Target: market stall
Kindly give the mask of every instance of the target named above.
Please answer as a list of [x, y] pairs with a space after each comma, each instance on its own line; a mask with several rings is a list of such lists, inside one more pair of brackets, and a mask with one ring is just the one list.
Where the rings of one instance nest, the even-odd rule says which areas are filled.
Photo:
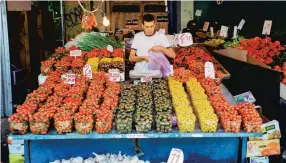
[[[199, 160], [209, 162], [236, 162], [245, 160], [247, 137], [261, 136], [260, 129], [263, 120], [256, 110], [254, 105], [250, 103], [238, 104], [228, 90], [221, 82], [225, 78], [229, 78], [230, 74], [203, 48], [193, 46], [175, 49], [177, 57], [174, 61], [174, 75], [167, 78], [161, 79], [154, 79], [144, 76], [141, 80], [124, 81], [125, 68], [123, 44], [97, 33], [85, 33], [78, 36], [72, 41], [66, 44], [66, 48], [58, 47], [54, 55], [46, 61], [42, 62], [41, 72], [47, 77], [37, 90], [28, 95], [23, 105], [18, 106], [16, 112], [9, 118], [10, 126], [10, 140], [25, 140], [25, 162], [36, 162], [40, 160], [47, 162], [79, 156], [86, 157], [92, 156], [92, 152], [101, 153], [117, 153], [121, 151], [130, 155], [137, 154], [142, 159], [154, 162], [167, 161], [171, 148], [180, 148], [184, 153], [184, 161]], [[215, 79], [205, 78], [204, 67], [205, 62], [211, 63], [215, 72]]]

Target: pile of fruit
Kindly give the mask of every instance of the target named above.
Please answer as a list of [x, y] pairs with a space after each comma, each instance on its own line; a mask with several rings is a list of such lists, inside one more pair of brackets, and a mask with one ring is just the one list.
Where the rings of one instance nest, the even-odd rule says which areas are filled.
[[148, 83], [139, 83], [138, 86], [137, 98], [136, 109], [134, 116], [135, 127], [137, 132], [142, 132], [146, 133], [148, 132], [152, 129], [153, 121], [153, 109], [152, 90], [152, 84]]
[[214, 64], [215, 74], [216, 78], [220, 78], [220, 79], [224, 77], [225, 71], [216, 60], [212, 59], [212, 57], [202, 49], [198, 47], [180, 47], [175, 49], [176, 57], [174, 60], [174, 69], [176, 69], [180, 67], [184, 67], [189, 70], [191, 71], [192, 76], [196, 77], [197, 78], [204, 78], [204, 68], [205, 62], [211, 62]]
[[133, 121], [133, 114], [135, 110], [136, 98], [136, 89], [137, 89], [136, 85], [130, 84], [124, 84], [122, 89], [120, 101], [119, 105], [117, 109], [116, 120], [116, 129], [121, 133], [129, 133], [132, 131]]
[[280, 55], [282, 49], [283, 51], [285, 48], [281, 46], [279, 41], [272, 42], [271, 38], [269, 37], [267, 37], [263, 39], [259, 37], [254, 37], [256, 38], [240, 40], [240, 45], [242, 48], [243, 49], [247, 51], [247, 54], [258, 59], [260, 61], [266, 64], [271, 64], [273, 61], [273, 57]]
[[153, 85], [153, 96], [155, 109], [155, 113], [156, 131], [159, 132], [163, 132], [163, 133], [172, 131], [172, 115], [171, 117], [172, 110], [172, 106], [169, 93], [168, 90], [168, 85], [166, 80], [165, 80], [157, 79], [159, 80], [154, 80]]
[[225, 132], [239, 132], [241, 127], [241, 117], [236, 110], [235, 110], [233, 105], [229, 104], [221, 92], [220, 89], [212, 79], [208, 78], [204, 79], [201, 79], [200, 82], [201, 86], [204, 88], [207, 95], [216, 113], [219, 117], [220, 118], [220, 122]]
[[[110, 69], [119, 69], [120, 72], [124, 72], [124, 53], [122, 49], [118, 48], [114, 49], [112, 53], [110, 52], [105, 48], [99, 49], [95, 48], [93, 49], [89, 52], [84, 51], [84, 49], [80, 49], [76, 46], [72, 46], [67, 50], [61, 47], [59, 47], [55, 50], [55, 54], [52, 55], [48, 60], [41, 62], [41, 73], [44, 75], [48, 75], [52, 72], [55, 71], [60, 73], [63, 74], [70, 70], [77, 74], [82, 74], [84, 65], [88, 63], [91, 67], [93, 72], [102, 71], [108, 73], [109, 68]], [[73, 50], [82, 50], [80, 56], [70, 56], [69, 52], [70, 53]]]
[[239, 104], [234, 108], [238, 111], [242, 118], [242, 122], [244, 130], [248, 132], [260, 132], [261, 127], [262, 123], [262, 120], [255, 108], [255, 105], [251, 103], [247, 102]]
[[199, 83], [196, 78], [191, 78], [186, 84], [187, 90], [191, 98], [192, 104], [197, 117], [198, 117], [199, 122], [200, 126], [202, 132], [216, 132], [218, 124], [218, 118], [216, 114], [215, 115], [214, 110], [207, 98], [206, 93], [205, 95], [204, 90]]
[[196, 120], [196, 118], [190, 105], [190, 103], [188, 99], [188, 97], [184, 89], [183, 84], [182, 82], [178, 81], [171, 77], [169, 77], [168, 80], [168, 84], [171, 96], [172, 97], [173, 107], [175, 111], [177, 118], [178, 123], [177, 121], [179, 131], [182, 132], [193, 132], [195, 128]]
[[220, 46], [221, 45], [225, 43], [225, 41], [219, 38], [215, 39], [211, 39], [204, 42], [205, 45], [210, 46], [215, 48]]
[[232, 40], [233, 41], [228, 41], [223, 44], [223, 45], [226, 49], [226, 47], [231, 47], [239, 49], [243, 49], [242, 48], [240, 44], [241, 41], [246, 39], [242, 36], [238, 36], [237, 38]]

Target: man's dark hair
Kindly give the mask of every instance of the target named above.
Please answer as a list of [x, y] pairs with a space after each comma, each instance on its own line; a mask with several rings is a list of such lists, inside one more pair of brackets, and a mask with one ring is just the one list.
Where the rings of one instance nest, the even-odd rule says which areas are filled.
[[143, 17], [142, 24], [144, 24], [144, 20], [146, 22], [150, 22], [155, 21], [155, 19], [153, 15], [151, 14], [145, 14]]

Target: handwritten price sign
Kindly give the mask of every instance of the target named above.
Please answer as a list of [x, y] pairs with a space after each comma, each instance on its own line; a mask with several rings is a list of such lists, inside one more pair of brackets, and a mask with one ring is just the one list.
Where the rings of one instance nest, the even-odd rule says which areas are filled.
[[81, 50], [73, 50], [71, 51], [70, 52], [70, 56], [77, 57], [77, 56], [81, 56]]
[[172, 149], [169, 156], [167, 163], [183, 163], [184, 159], [184, 154], [182, 150], [181, 149], [173, 148]]
[[213, 63], [209, 62], [206, 62], [205, 65], [205, 78], [211, 77], [209, 78], [215, 79], [215, 74], [214, 67]]
[[93, 78], [92, 73], [91, 66], [88, 64], [86, 64], [83, 68], [83, 75], [84, 75], [90, 79], [92, 79]]
[[62, 75], [62, 80], [65, 82], [63, 83], [70, 84], [75, 84], [75, 79], [76, 75], [72, 73], [66, 73]]
[[152, 81], [152, 77], [150, 76], [146, 76], [142, 78], [141, 77], [141, 82], [151, 82]]
[[120, 73], [109, 73], [109, 80], [115, 82], [119, 82], [121, 79]]
[[189, 33], [181, 33], [183, 34], [179, 34], [178, 37], [179, 40], [178, 41], [179, 45], [183, 47], [185, 46], [189, 46], [193, 44], [193, 39], [191, 34]]
[[270, 35], [270, 33], [272, 25], [272, 20], [265, 20], [263, 28], [263, 30], [262, 34], [265, 35]]

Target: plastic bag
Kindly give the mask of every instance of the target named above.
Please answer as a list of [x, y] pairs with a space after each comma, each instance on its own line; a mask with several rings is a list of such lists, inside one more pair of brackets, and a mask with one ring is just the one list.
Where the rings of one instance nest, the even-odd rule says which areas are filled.
[[154, 53], [150, 53], [150, 61], [148, 67], [149, 70], [160, 70], [163, 76], [163, 77], [167, 77], [171, 73], [171, 69], [170, 65], [171, 66], [168, 60], [162, 52], [152, 52]]

